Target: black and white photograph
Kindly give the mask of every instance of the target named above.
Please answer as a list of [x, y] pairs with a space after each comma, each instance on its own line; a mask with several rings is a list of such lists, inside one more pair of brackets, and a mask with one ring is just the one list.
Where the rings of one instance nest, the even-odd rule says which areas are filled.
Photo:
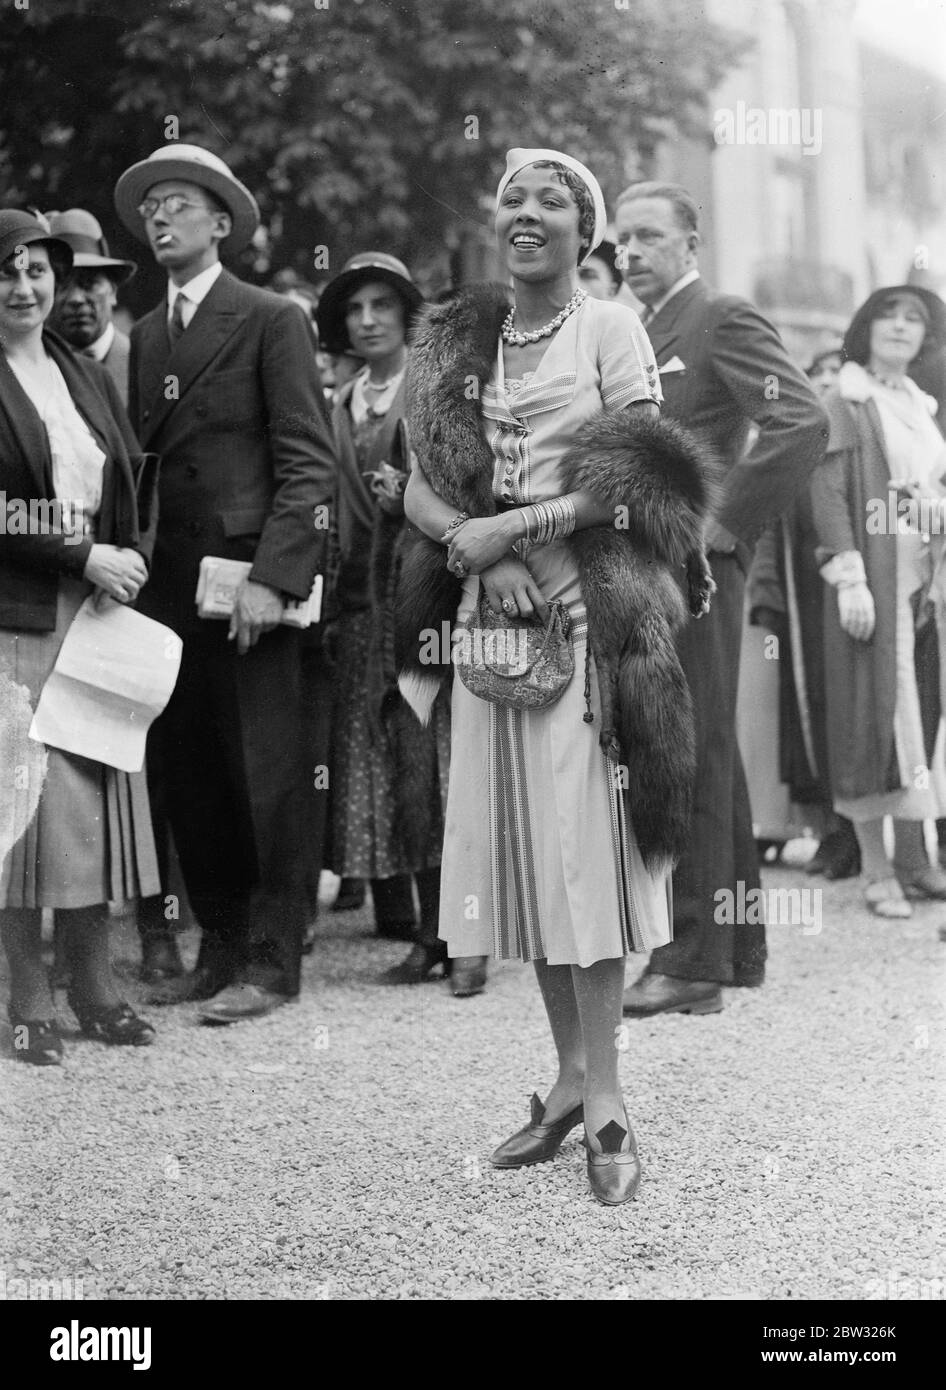
[[[191, 1303], [250, 1304], [290, 1330], [298, 1303], [618, 1302], [651, 1304], [648, 1355], [704, 1371], [721, 1342], [756, 1376], [771, 1362], [913, 1367], [946, 1283], [946, 0], [0, 0], [0, 1300], [32, 1305], [23, 1340], [38, 1376], [61, 1363], [179, 1375]], [[238, 1371], [239, 1309], [215, 1322]]]

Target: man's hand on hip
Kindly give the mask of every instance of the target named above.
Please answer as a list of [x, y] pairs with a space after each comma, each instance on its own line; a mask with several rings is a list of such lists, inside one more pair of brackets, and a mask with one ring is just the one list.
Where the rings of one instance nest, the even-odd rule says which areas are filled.
[[243, 655], [258, 642], [260, 636], [278, 626], [283, 616], [285, 601], [279, 592], [267, 585], [246, 579], [236, 594], [227, 640], [236, 638], [239, 655]]

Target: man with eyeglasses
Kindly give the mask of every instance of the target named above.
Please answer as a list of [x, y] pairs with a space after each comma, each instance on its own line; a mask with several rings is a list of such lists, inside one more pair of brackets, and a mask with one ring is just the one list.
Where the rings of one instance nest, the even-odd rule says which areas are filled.
[[[115, 188], [116, 207], [123, 222], [168, 272], [168, 296], [131, 331], [130, 413], [143, 447], [162, 455], [158, 534], [144, 611], [183, 637], [183, 659], [177, 687], [148, 744], [153, 799], [166, 807], [191, 905], [203, 932], [197, 966], [188, 977], [166, 979], [151, 996], [155, 1002], [206, 1001], [200, 1015], [205, 1023], [226, 1023], [264, 1015], [297, 995], [304, 929], [306, 844], [314, 772], [304, 759], [299, 633], [281, 623], [287, 601], [307, 598], [321, 565], [336, 470], [311, 331], [298, 304], [239, 281], [220, 264], [221, 247], [234, 255], [250, 242], [260, 222], [255, 199], [222, 160], [194, 144], [168, 144], [125, 172]], [[252, 562], [238, 593], [230, 623], [198, 617], [195, 600], [200, 562], [206, 555]]]
[[73, 265], [70, 273], [58, 286], [50, 324], [74, 349], [101, 362], [112, 377], [125, 404], [128, 398], [129, 338], [115, 327], [111, 317], [117, 304], [117, 289], [135, 274], [136, 262], [112, 257], [98, 220], [85, 209], [74, 208], [67, 211], [47, 213], [51, 234], [67, 242], [73, 249]]

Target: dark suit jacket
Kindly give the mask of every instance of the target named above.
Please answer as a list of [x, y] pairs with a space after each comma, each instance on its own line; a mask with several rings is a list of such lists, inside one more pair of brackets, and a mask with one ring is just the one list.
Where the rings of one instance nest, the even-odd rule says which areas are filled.
[[294, 598], [305, 599], [322, 564], [326, 532], [315, 509], [332, 505], [335, 473], [334, 453], [311, 331], [299, 306], [290, 300], [245, 284], [224, 269], [171, 352], [164, 300], [132, 328], [129, 413], [145, 446], [162, 454], [161, 513], [154, 557], [153, 581], [143, 595], [143, 609], [179, 631], [204, 625], [196, 615], [195, 597], [200, 559], [208, 554], [252, 561], [251, 577]]
[[[101, 506], [96, 526], [97, 541], [131, 547], [148, 559], [153, 542], [154, 509], [148, 498], [142, 497], [140, 518], [135, 485], [154, 490], [156, 460], [142, 456], [114, 384], [102, 365], [73, 352], [61, 338], [48, 331], [42, 336], [47, 352], [60, 369], [76, 405], [106, 455]], [[90, 539], [60, 534], [11, 534], [8, 515], [4, 533], [0, 533], [0, 627], [51, 632], [55, 627], [59, 574], [81, 576], [93, 543]], [[52, 462], [46, 431], [37, 412], [0, 351], [0, 486], [5, 502], [53, 499]]]
[[[667, 413], [707, 439], [724, 466], [724, 488], [718, 523], [708, 532], [707, 550], [733, 551], [737, 540], [751, 547], [767, 521], [783, 512], [824, 453], [828, 435], [827, 417], [802, 372], [789, 358], [775, 329], [747, 300], [711, 291], [700, 279], [680, 290], [652, 319], [646, 328], [656, 355]], [[751, 422], [759, 427], [757, 442], [744, 456], [746, 440]], [[666, 373], [662, 368], [678, 357], [686, 370]]]
[[123, 403], [127, 406], [129, 389], [130, 338], [115, 328], [113, 342], [102, 362], [115, 384]]

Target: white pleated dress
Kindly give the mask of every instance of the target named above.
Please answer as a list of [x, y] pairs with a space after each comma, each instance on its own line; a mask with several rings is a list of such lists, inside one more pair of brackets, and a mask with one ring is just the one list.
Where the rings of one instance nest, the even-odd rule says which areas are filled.
[[[559, 702], [541, 711], [503, 709], [475, 697], [453, 678], [451, 760], [440, 896], [440, 933], [452, 956], [481, 955], [582, 965], [656, 948], [673, 938], [668, 873], [648, 873], [642, 862], [615, 769], [599, 748], [600, 708], [593, 661], [591, 665], [591, 706], [595, 722], [583, 722], [587, 621], [577, 570], [566, 541], [529, 549], [525, 559], [546, 599], [565, 602], [572, 621], [576, 673]], [[603, 409], [662, 399], [653, 351], [636, 315], [624, 305], [589, 298], [562, 326], [533, 374], [516, 383], [504, 381], [502, 351], [482, 397], [483, 427], [494, 456], [493, 494], [500, 503], [529, 504], [564, 494], [557, 466], [580, 426]], [[458, 624], [478, 603], [479, 579], [465, 580]]]

